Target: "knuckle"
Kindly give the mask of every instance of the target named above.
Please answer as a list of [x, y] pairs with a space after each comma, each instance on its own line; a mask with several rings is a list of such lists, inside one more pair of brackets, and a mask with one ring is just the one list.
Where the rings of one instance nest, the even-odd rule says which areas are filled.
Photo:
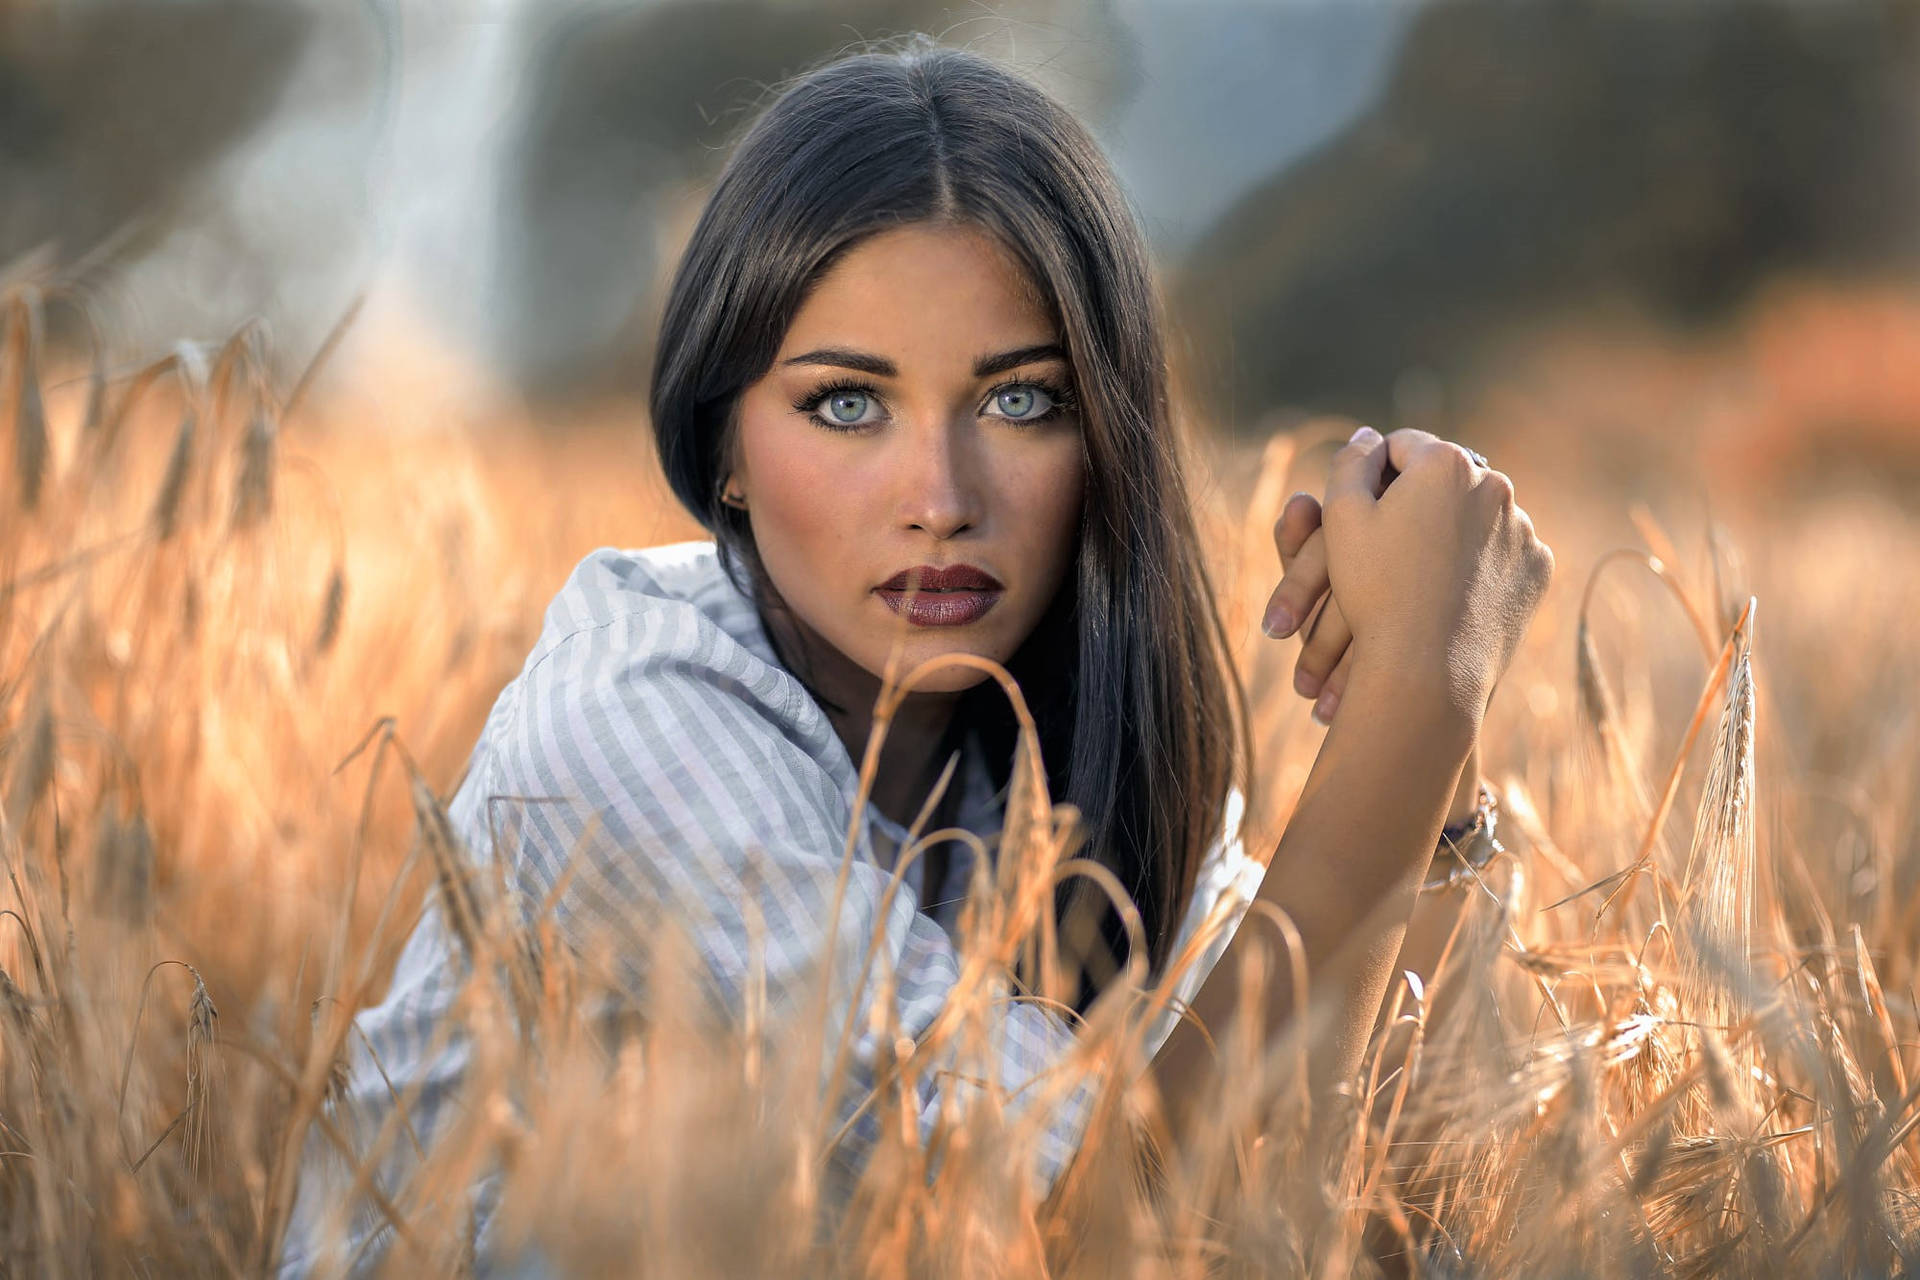
[[1364, 505], [1362, 495], [1347, 490], [1331, 494], [1323, 507], [1325, 521], [1333, 523], [1341, 523], [1355, 516], [1360, 508]]
[[1453, 483], [1464, 484], [1471, 480], [1474, 469], [1474, 465], [1464, 448], [1458, 445], [1442, 441], [1426, 455], [1432, 459], [1430, 465], [1433, 470]]
[[1302, 651], [1296, 663], [1296, 677], [1305, 676], [1311, 680], [1317, 691], [1324, 683], [1334, 664], [1330, 655], [1309, 643]]
[[1320, 526], [1317, 504], [1310, 509], [1291, 499], [1275, 522], [1273, 533], [1275, 544], [1283, 563], [1296, 559]]
[[1537, 539], [1529, 539], [1524, 554], [1524, 571], [1529, 581], [1543, 589], [1551, 581], [1557, 561], [1550, 546]]
[[1326, 560], [1324, 539], [1317, 531], [1291, 548], [1289, 554], [1283, 557], [1286, 567], [1283, 584], [1291, 583], [1295, 591], [1315, 594], [1324, 585]]
[[1348, 646], [1344, 637], [1337, 638], [1328, 628], [1321, 627], [1303, 646], [1298, 662], [1299, 667], [1324, 680], [1334, 668]]

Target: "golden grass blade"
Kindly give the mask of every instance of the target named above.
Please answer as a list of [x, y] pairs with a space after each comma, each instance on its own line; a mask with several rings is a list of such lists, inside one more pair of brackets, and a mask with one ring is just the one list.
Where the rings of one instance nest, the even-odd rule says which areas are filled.
[[1748, 997], [1751, 986], [1755, 844], [1754, 815], [1754, 697], [1750, 650], [1755, 602], [1750, 600], [1733, 631], [1740, 648], [1728, 678], [1726, 698], [1696, 820], [1695, 833], [1681, 881], [1683, 897], [1677, 930], [1687, 939], [1688, 968], [1680, 986], [1682, 1002], [1723, 1025]]

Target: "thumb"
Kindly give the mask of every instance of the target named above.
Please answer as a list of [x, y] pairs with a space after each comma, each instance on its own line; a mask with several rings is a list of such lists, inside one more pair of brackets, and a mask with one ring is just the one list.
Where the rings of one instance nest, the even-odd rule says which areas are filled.
[[1324, 509], [1330, 509], [1337, 504], [1355, 503], [1371, 507], [1385, 486], [1385, 472], [1389, 452], [1384, 438], [1371, 426], [1361, 426], [1335, 456], [1331, 465]]

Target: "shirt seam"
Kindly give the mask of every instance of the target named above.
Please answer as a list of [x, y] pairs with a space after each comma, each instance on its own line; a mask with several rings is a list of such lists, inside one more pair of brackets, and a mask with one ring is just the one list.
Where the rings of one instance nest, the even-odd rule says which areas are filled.
[[[625, 608], [616, 616], [576, 627], [559, 636], [530, 664], [522, 671], [516, 682], [517, 687], [506, 733], [510, 737], [519, 731], [524, 699], [522, 692], [535, 673], [564, 648], [580, 638], [644, 616], [650, 611], [652, 606]], [[655, 597], [687, 606], [711, 628], [733, 643], [756, 662], [766, 665], [763, 659], [749, 650], [691, 601], [674, 597]], [[793, 694], [790, 690], [785, 692], [783, 702], [779, 710], [783, 719], [791, 723], [795, 718], [792, 713]], [[709, 660], [700, 665], [705, 669], [715, 669], [715, 664]]]

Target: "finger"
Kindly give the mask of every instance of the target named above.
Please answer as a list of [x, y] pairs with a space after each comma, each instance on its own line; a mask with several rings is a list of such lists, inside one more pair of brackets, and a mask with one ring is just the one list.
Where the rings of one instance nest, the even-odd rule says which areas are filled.
[[1311, 713], [1312, 718], [1324, 726], [1330, 724], [1336, 713], [1350, 674], [1352, 651], [1350, 647], [1342, 656], [1327, 681]]
[[1477, 487], [1482, 488], [1504, 506], [1513, 508], [1516, 492], [1511, 477], [1503, 472], [1489, 468], [1480, 468], [1477, 475]]
[[1262, 628], [1268, 636], [1277, 639], [1291, 635], [1308, 616], [1329, 585], [1328, 558], [1324, 529], [1315, 529], [1292, 559], [1281, 581], [1270, 598], [1263, 619]]
[[1353, 636], [1336, 599], [1330, 595], [1307, 631], [1296, 666], [1294, 682], [1296, 691], [1303, 697], [1312, 698], [1322, 694], [1333, 671], [1351, 646]]
[[1326, 498], [1323, 507], [1330, 508], [1337, 503], [1370, 507], [1384, 486], [1384, 473], [1389, 460], [1389, 450], [1380, 434], [1371, 427], [1362, 425], [1336, 454], [1331, 464]]
[[1444, 454], [1447, 464], [1458, 466], [1463, 476], [1487, 470], [1464, 446], [1416, 428], [1400, 428], [1386, 436], [1389, 464], [1397, 472], [1406, 472], [1421, 462], [1430, 463]]
[[1297, 492], [1289, 498], [1275, 523], [1275, 542], [1284, 568], [1297, 554], [1309, 536], [1321, 526], [1321, 508], [1318, 499], [1306, 492]]

